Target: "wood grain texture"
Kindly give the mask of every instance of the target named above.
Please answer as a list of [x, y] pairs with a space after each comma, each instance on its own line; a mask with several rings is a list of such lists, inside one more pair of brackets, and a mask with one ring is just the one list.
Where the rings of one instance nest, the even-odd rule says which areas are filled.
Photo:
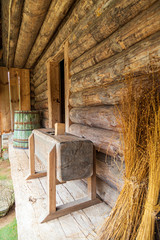
[[[160, 3], [158, 0], [157, 2], [130, 21], [122, 27], [116, 31], [99, 44], [92, 48], [91, 50], [87, 51], [82, 55], [73, 61], [71, 65], [71, 75], [72, 75], [83, 70], [96, 64], [105, 59], [107, 59], [112, 56], [127, 49], [134, 44], [142, 40], [160, 30], [160, 13], [159, 15], [160, 7]], [[72, 50], [71, 49], [69, 53], [70, 59], [72, 56]]]
[[40, 102], [35, 102], [34, 106], [36, 110], [39, 110], [48, 109], [48, 102], [49, 101], [45, 100]]
[[53, 40], [50, 46], [43, 55], [37, 64], [35, 68], [35, 72], [38, 72], [44, 64], [48, 59], [50, 57], [56, 55], [56, 54], [59, 50], [63, 44], [69, 36], [80, 21], [89, 11], [93, 6], [95, 3], [95, 1], [94, 0], [90, 0], [84, 1], [86, 0], [81, 0], [76, 2], [74, 7], [68, 16], [65, 23], [59, 30], [56, 36]]
[[72, 52], [72, 60], [76, 58], [82, 54], [87, 50], [93, 47], [99, 42], [105, 39], [118, 29], [128, 22], [132, 19], [142, 11], [146, 9], [153, 4], [157, 0], [140, 0], [142, 1], [136, 0], [128, 0], [130, 1], [122, 0], [112, 0], [102, 4], [100, 8], [92, 9], [88, 18], [83, 21], [73, 32], [69, 40], [69, 42], [71, 45], [70, 51]]
[[[106, 183], [99, 178], [97, 176], [96, 185], [96, 189], [97, 193], [103, 200], [105, 202], [112, 208], [113, 208], [116, 202], [119, 195], [119, 191], [116, 189], [111, 187]], [[82, 182], [79, 182], [77, 183], [80, 188], [85, 190], [87, 187], [86, 181]]]
[[[109, 214], [111, 210], [111, 208], [103, 202], [94, 206], [75, 212], [64, 217], [59, 218], [44, 224], [40, 224], [39, 218], [46, 213], [47, 191], [47, 185], [46, 178], [37, 179], [26, 181], [25, 177], [28, 173], [28, 159], [27, 155], [24, 150], [20, 151], [16, 150], [10, 145], [9, 151], [11, 164], [12, 176], [14, 187], [16, 202], [16, 211], [18, 231], [19, 238], [26, 240], [30, 239], [37, 240], [41, 237], [41, 239], [53, 240], [54, 239], [80, 239], [85, 240], [89, 239], [92, 240], [96, 238], [96, 234], [97, 228], [104, 220]], [[71, 202], [77, 200], [86, 196], [87, 191], [87, 187], [82, 187], [77, 184], [81, 181], [72, 181], [62, 185], [58, 185], [56, 190], [57, 200], [56, 204], [57, 206]]]
[[9, 89], [8, 76], [8, 72], [7, 68], [3, 67], [0, 67], [0, 101], [1, 105], [0, 103], [1, 122], [1, 130], [0, 130], [2, 133], [5, 132], [9, 132], [11, 129], [11, 118], [10, 111], [9, 94]]
[[1, 6], [2, 22], [2, 38], [3, 54], [3, 63], [5, 67], [7, 64], [7, 50], [8, 38], [8, 34], [9, 20], [8, 15], [9, 17], [9, 0], [2, 0], [1, 2]]
[[17, 44], [15, 57], [14, 62], [14, 67], [16, 67], [23, 68], [25, 64], [32, 47], [35, 40], [37, 36], [39, 30], [43, 22], [50, 4], [51, 0], [39, 0], [41, 1], [26, 0], [24, 4], [23, 12], [22, 17], [22, 21], [20, 29], [19, 36]]
[[119, 116], [119, 114], [118, 110], [120, 107], [111, 106], [107, 106], [103, 105], [105, 106], [90, 107], [78, 108], [72, 108], [70, 112], [70, 118], [73, 123], [77, 123], [90, 126], [91, 127], [103, 128], [106, 129], [116, 131], [121, 131]]
[[[11, 91], [11, 95], [13, 111], [19, 110], [19, 100], [20, 102], [21, 110], [30, 110], [30, 74], [28, 69], [22, 69], [14, 68], [10, 68], [10, 73]], [[19, 81], [20, 79], [20, 100], [19, 97]], [[19, 77], [19, 80], [18, 79]]]
[[55, 135], [64, 135], [65, 133], [65, 124], [63, 123], [55, 123]]
[[[10, 40], [9, 42], [4, 39], [5, 42], [3, 46], [3, 59], [5, 66], [12, 67], [13, 67], [14, 57], [17, 43], [19, 31], [20, 27], [22, 10], [24, 2], [24, 0], [18, 1], [20, 0], [16, 0], [12, 1], [11, 9], [10, 22]], [[2, 5], [3, 9], [2, 14], [2, 18], [5, 25], [2, 26], [2, 30], [4, 34], [4, 38], [8, 35], [6, 31], [8, 31], [8, 27], [7, 29], [8, 24], [6, 21], [6, 17], [8, 21], [8, 13], [6, 16], [6, 14], [9, 10], [9, 2], [5, 0], [3, 2], [2, 0]], [[7, 62], [7, 54], [9, 58], [9, 62]], [[4, 5], [5, 3], [6, 5]], [[3, 7], [5, 6], [5, 8]], [[9, 47], [8, 45], [9, 43]]]
[[124, 94], [126, 90], [125, 84], [122, 81], [121, 83], [117, 83], [112, 85], [104, 86], [100, 86], [93, 88], [89, 88], [85, 90], [79, 92], [75, 92], [71, 94], [69, 102], [72, 107], [80, 107], [104, 105], [112, 105], [119, 104], [121, 99]]
[[44, 91], [41, 93], [35, 96], [35, 100], [36, 102], [43, 101], [48, 99], [48, 90], [47, 90], [45, 91]]
[[103, 152], [109, 155], [117, 157], [116, 156], [122, 155], [122, 152], [120, 148], [120, 138], [119, 133], [113, 131], [90, 127], [79, 124], [72, 124], [69, 129], [69, 132], [77, 136], [86, 138], [87, 139], [93, 142], [94, 145], [98, 150]]
[[65, 67], [64, 65], [65, 75], [64, 73], [65, 81], [65, 88], [64, 86], [65, 90], [65, 128], [67, 133], [69, 130], [69, 126], [71, 125], [70, 116], [69, 118], [69, 113], [71, 108], [69, 104], [70, 90], [71, 86], [70, 71], [70, 61], [68, 53], [69, 55], [69, 45], [67, 40], [64, 46], [64, 63]]
[[52, 213], [56, 212], [56, 148], [54, 145], [52, 149], [48, 154], [48, 158], [47, 169], [47, 173], [48, 193], [48, 212], [49, 214]]
[[130, 48], [110, 58], [99, 63], [94, 66], [72, 76], [71, 79], [71, 92], [81, 91], [84, 89], [91, 87], [95, 87], [105, 85], [125, 79], [128, 74], [132, 74], [132, 78], [133, 77], [138, 79], [141, 76], [145, 75], [145, 78], [150, 78], [149, 73], [151, 73], [153, 68], [156, 70], [160, 70], [160, 30], [154, 34], [140, 42], [136, 44]]
[[[48, 91], [43, 92], [43, 100], [46, 99], [48, 99], [48, 103], [49, 121], [49, 127], [52, 128], [53, 128], [55, 123], [58, 122], [60, 122], [60, 67], [59, 62], [48, 62], [47, 65], [47, 81]], [[37, 95], [36, 99], [38, 97]]]
[[102, 162], [97, 159], [96, 164], [96, 171], [97, 175], [101, 180], [105, 182], [111, 187], [115, 188], [120, 192], [122, 188], [124, 183], [123, 178], [123, 170], [124, 172], [123, 166], [119, 161], [113, 160], [111, 163], [107, 162]]
[[42, 80], [42, 83], [40, 85], [35, 88], [34, 89], [35, 96], [38, 96], [36, 95], [40, 94], [48, 89], [47, 82], [48, 81], [44, 81], [44, 83]]
[[30, 173], [28, 174], [33, 175], [35, 174], [35, 158], [34, 151], [35, 153], [34, 144], [34, 134], [32, 133], [29, 138], [28, 140], [29, 142], [29, 167]]
[[53, 0], [48, 10], [48, 12], [42, 26], [35, 42], [30, 53], [29, 57], [25, 66], [26, 68], [30, 68], [33, 64], [38, 58], [41, 54], [45, 48], [47, 44], [50, 40], [54, 33], [56, 32], [57, 28], [67, 13], [72, 4], [73, 4], [74, 0], [62, 0], [64, 1], [58, 0]]
[[33, 72], [33, 81], [35, 88], [37, 87], [43, 82], [47, 80], [47, 68], [46, 64], [44, 64], [39, 71], [35, 71], [33, 70], [32, 74]]

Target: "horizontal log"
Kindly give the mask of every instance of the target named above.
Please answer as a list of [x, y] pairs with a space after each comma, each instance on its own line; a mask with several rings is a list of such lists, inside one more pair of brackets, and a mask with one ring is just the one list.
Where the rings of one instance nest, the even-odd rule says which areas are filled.
[[70, 112], [70, 118], [73, 123], [77, 123], [87, 125], [93, 127], [102, 128], [115, 131], [121, 131], [120, 122], [118, 122], [119, 117], [118, 110], [119, 107], [109, 106], [96, 106], [98, 107], [94, 107], [76, 108], [72, 108]]
[[[146, 9], [153, 4], [157, 0], [149, 0], [151, 1], [145, 0], [140, 1], [138, 0], [128, 0], [130, 1], [122, 0], [112, 0], [107, 3], [109, 4], [104, 4], [103, 7], [105, 10], [102, 14], [98, 12], [97, 14], [89, 14], [92, 16], [88, 16], [87, 22], [91, 23], [86, 26], [86, 20], [77, 27], [73, 32], [71, 36], [69, 41], [71, 46], [70, 45], [70, 50], [72, 54], [72, 60], [83, 54], [86, 50], [88, 50], [94, 46], [99, 42], [100, 42], [105, 39], [109, 36], [119, 28], [121, 27], [132, 19], [142, 11]], [[96, 10], [99, 11], [99, 9]]]
[[79, 92], [72, 93], [70, 97], [69, 102], [72, 107], [82, 107], [100, 105], [112, 105], [119, 104], [125, 92], [125, 84], [123, 83], [118, 83], [116, 84], [107, 86], [103, 86], [95, 88], [90, 88], [83, 91]]
[[160, 69], [160, 31], [154, 34], [140, 42], [136, 44], [127, 50], [99, 63], [94, 66], [87, 69], [79, 73], [72, 76], [71, 81], [72, 82], [71, 87], [71, 92], [81, 91], [82, 90], [91, 87], [95, 87], [104, 85], [116, 81], [120, 80], [125, 79], [126, 75], [133, 73], [134, 78], [138, 77], [142, 75], [148, 75], [144, 77], [146, 78], [150, 77], [148, 74], [152, 72], [154, 67], [156, 71]]
[[112, 162], [112, 164], [104, 163], [98, 160], [96, 162], [96, 173], [99, 178], [103, 181], [105, 182], [112, 187], [115, 188], [120, 192], [122, 188], [124, 183], [123, 178], [123, 170], [125, 169], [118, 169], [118, 168], [115, 162]]
[[41, 0], [37, 1], [29, 0], [25, 0], [23, 11], [22, 21], [19, 34], [16, 51], [14, 63], [14, 66], [20, 68], [24, 67], [25, 64], [32, 47], [35, 40], [45, 17], [50, 4], [51, 0]]
[[35, 89], [37, 87], [44, 82], [48, 81], [47, 80], [47, 73], [45, 72], [37, 78], [34, 84]]
[[69, 132], [78, 136], [83, 137], [93, 142], [97, 149], [107, 154], [115, 157], [122, 156], [122, 152], [120, 148], [120, 138], [119, 133], [113, 131], [96, 128], [93, 128], [86, 126], [78, 124], [72, 124], [69, 129]]
[[37, 110], [48, 109], [48, 101], [44, 100], [46, 101], [36, 102], [35, 101], [34, 108]]
[[[93, 6], [95, 4], [95, 0], [91, 0], [83, 1], [85, 0], [80, 0], [79, 2], [78, 0], [74, 8], [68, 16], [65, 23], [59, 30], [56, 36], [53, 40], [50, 46], [46, 51], [39, 61], [35, 68], [35, 70], [36, 72], [41, 69], [41, 68], [46, 62], [49, 57], [56, 55], [60, 48], [69, 36], [80, 21], [89, 11]], [[34, 62], [32, 62], [29, 67], [33, 66]]]
[[98, 178], [97, 177], [96, 186], [96, 191], [97, 193], [103, 200], [104, 201], [112, 208], [113, 208], [116, 202], [119, 195], [119, 191], [111, 187], [106, 183], [100, 179]]
[[[72, 62], [70, 70], [71, 75], [72, 75], [98, 63], [126, 49], [127, 49], [134, 44], [142, 40], [160, 30], [160, 13], [159, 15], [160, 9], [160, 1], [158, 1], [149, 8], [148, 9], [144, 11], [132, 20], [115, 32], [105, 40], [100, 43], [90, 50], [86, 52], [74, 61]], [[72, 57], [72, 51], [70, 51], [69, 55], [71, 59]]]
[[[119, 191], [118, 190], [111, 187], [106, 183], [99, 178], [97, 176], [96, 185], [96, 190], [97, 194], [101, 197], [101, 199], [105, 202], [112, 208], [113, 208], [116, 202], [119, 195]], [[76, 185], [77, 185], [82, 189], [83, 189], [84, 192], [87, 192], [87, 183], [84, 179], [83, 181], [76, 181]]]
[[37, 71], [34, 69], [32, 70], [33, 78], [33, 82], [35, 83], [38, 78], [45, 73], [47, 73], [47, 69], [46, 64], [45, 64], [41, 67], [42, 68]]
[[47, 81], [43, 81], [45, 82], [42, 82], [42, 84], [38, 85], [39, 86], [34, 89], [35, 96], [36, 96], [40, 94], [48, 89], [47, 86]]
[[61, 22], [67, 13], [72, 4], [73, 4], [74, 0], [66, 0], [60, 1], [62, 0], [58, 0], [56, 1], [52, 1], [45, 19], [39, 33], [37, 38], [34, 44], [28, 59], [26, 64], [25, 66], [26, 68], [30, 68], [35, 61], [36, 61], [43, 51], [48, 43], [55, 32], [58, 26]]
[[36, 96], [35, 95], [35, 100], [36, 102], [43, 101], [48, 99], [48, 90], [45, 91], [40, 94]]

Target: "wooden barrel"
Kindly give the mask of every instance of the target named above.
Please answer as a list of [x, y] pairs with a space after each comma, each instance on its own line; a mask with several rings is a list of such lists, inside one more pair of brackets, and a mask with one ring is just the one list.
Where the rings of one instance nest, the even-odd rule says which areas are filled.
[[16, 148], [27, 149], [28, 147], [28, 139], [33, 129], [37, 129], [40, 128], [40, 116], [39, 111], [15, 111], [14, 114], [14, 131], [13, 146]]

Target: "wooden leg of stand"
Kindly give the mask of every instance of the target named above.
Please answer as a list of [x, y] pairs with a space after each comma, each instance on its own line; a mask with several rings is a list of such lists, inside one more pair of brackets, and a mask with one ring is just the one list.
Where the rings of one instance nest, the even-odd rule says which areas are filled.
[[29, 138], [28, 140], [29, 142], [29, 176], [25, 179], [27, 180], [33, 178], [31, 177], [35, 175], [35, 165], [34, 150], [35, 150], [34, 147], [34, 134], [32, 133]]
[[56, 146], [54, 146], [52, 150], [50, 152], [48, 156], [47, 177], [48, 177], [47, 181], [48, 179], [48, 213], [50, 214], [56, 212]]
[[96, 197], [96, 151], [94, 146], [93, 151], [93, 175], [89, 178], [87, 179], [88, 187], [88, 195], [91, 200], [95, 199]]
[[29, 138], [29, 174], [26, 179], [27, 180], [33, 179], [37, 178], [44, 177], [48, 174], [47, 173], [46, 171], [36, 172], [35, 171], [35, 153], [34, 138], [34, 134], [32, 133]]
[[83, 209], [92, 206], [101, 202], [101, 200], [97, 198], [96, 197], [96, 170], [95, 166], [96, 162], [96, 153], [94, 148], [94, 162], [93, 175], [88, 180], [88, 195], [90, 196], [70, 203], [59, 206], [58, 206], [56, 210], [56, 170], [55, 165], [56, 167], [55, 151], [55, 147], [50, 153], [49, 161], [48, 166], [49, 168], [47, 173], [48, 179], [48, 198], [49, 202], [48, 204], [49, 210], [49, 214], [40, 222], [43, 223], [53, 219], [69, 214], [74, 211], [82, 210]]

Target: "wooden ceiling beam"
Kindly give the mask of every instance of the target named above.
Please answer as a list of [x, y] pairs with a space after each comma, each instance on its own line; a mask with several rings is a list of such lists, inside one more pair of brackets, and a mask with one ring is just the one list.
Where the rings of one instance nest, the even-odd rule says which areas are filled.
[[[20, 26], [21, 22], [21, 18], [22, 10], [24, 2], [23, 0], [22, 1], [16, 0], [12, 0], [11, 4], [11, 8], [9, 9], [10, 3], [9, 5], [9, 0], [2, 0], [2, 30], [3, 50], [3, 61], [4, 65], [8, 67], [12, 67], [13, 66], [15, 51], [17, 43]], [[10, 14], [10, 19], [9, 17]], [[9, 40], [8, 38], [9, 36]]]
[[2, 38], [3, 54], [3, 63], [5, 67], [7, 64], [7, 49], [8, 33], [8, 29], [9, 23], [8, 25], [9, 17], [8, 19], [9, 11], [9, 0], [2, 0], [1, 5], [2, 3]]
[[51, 0], [37, 0], [39, 1], [31, 0], [25, 0], [22, 17], [22, 21], [19, 34], [15, 56], [14, 63], [14, 67], [16, 67], [23, 68], [25, 64], [29, 54], [36, 39], [38, 33], [44, 20], [49, 7], [51, 2]]
[[47, 14], [44, 22], [41, 28], [37, 38], [35, 44], [34, 44], [28, 59], [25, 67], [27, 68], [31, 68], [38, 58], [42, 53], [45, 48], [61, 22], [64, 18], [71, 6], [74, 2], [74, 0], [52, 0], [49, 10]]

